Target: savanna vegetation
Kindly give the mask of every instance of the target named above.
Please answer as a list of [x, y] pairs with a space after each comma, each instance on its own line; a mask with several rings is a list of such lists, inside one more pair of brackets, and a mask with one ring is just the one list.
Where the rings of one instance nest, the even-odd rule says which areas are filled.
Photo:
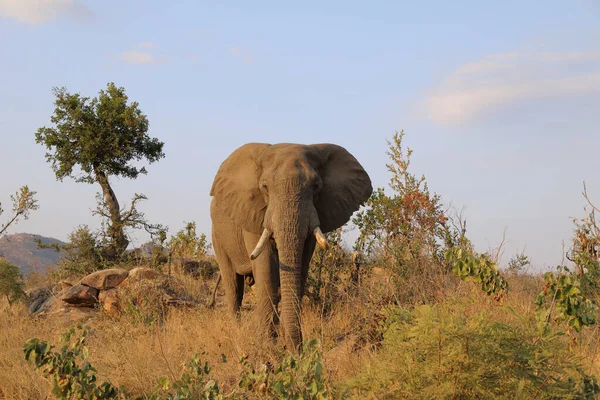
[[[193, 221], [170, 237], [166, 227], [149, 223], [134, 207], [142, 195], [134, 197], [129, 210], [122, 210], [107, 180], [110, 175], [134, 178], [146, 170], [127, 164], [132, 160], [156, 161], [162, 157], [162, 143], [147, 136], [148, 121], [135, 103], [128, 104], [124, 90], [111, 84], [94, 100], [56, 90], [55, 128], [40, 128], [35, 138], [51, 150], [47, 157], [59, 180], [68, 176], [102, 186], [97, 214], [107, 222], [96, 232], [85, 226], [76, 227], [65, 246], [55, 248], [63, 255], [58, 265], [44, 278], [48, 281], [75, 280], [92, 271], [117, 266], [126, 270], [143, 264], [172, 276], [172, 289], [184, 293], [197, 304], [188, 308], [167, 308], [150, 293], [117, 316], [102, 314], [82, 325], [50, 317], [31, 317], [27, 312], [26, 282], [15, 267], [0, 259], [0, 398], [15, 399], [127, 399], [435, 399], [485, 399], [492, 398], [593, 399], [600, 393], [600, 332], [596, 323], [600, 286], [600, 232], [591, 200], [583, 217], [574, 221], [573, 239], [567, 256], [571, 263], [542, 274], [526, 270], [530, 262], [525, 254], [517, 254], [504, 265], [499, 265], [500, 248], [481, 253], [470, 242], [464, 217], [446, 206], [441, 196], [431, 191], [424, 176], [415, 175], [410, 168], [412, 150], [403, 147], [404, 132], [395, 133], [388, 143], [389, 186], [377, 189], [347, 229], [358, 230], [355, 243], [345, 243], [342, 229], [326, 234], [331, 248], [315, 250], [307, 285], [302, 318], [304, 345], [301, 355], [289, 354], [276, 344], [258, 340], [253, 333], [252, 320], [246, 317], [253, 309], [252, 287], [247, 290], [240, 324], [231, 320], [218, 304], [213, 308], [206, 306], [217, 278], [214, 269], [192, 277], [173, 260], [212, 261], [211, 249], [205, 235], [197, 233]], [[128, 250], [127, 228], [151, 231], [153, 240], [145, 246], [150, 251]], [[15, 202], [15, 213], [26, 218], [37, 205], [28, 189]], [[83, 174], [73, 174], [76, 164]]]

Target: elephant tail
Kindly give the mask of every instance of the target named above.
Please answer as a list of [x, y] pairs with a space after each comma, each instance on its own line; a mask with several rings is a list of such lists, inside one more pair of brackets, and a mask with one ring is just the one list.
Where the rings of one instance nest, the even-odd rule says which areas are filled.
[[211, 299], [207, 305], [209, 308], [213, 308], [215, 306], [216, 300], [216, 295], [218, 287], [222, 277], [221, 273], [220, 272], [216, 283], [212, 293]]

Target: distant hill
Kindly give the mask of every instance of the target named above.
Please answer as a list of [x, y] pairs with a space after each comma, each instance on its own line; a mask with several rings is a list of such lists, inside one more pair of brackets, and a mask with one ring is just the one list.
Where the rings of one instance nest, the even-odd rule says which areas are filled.
[[0, 254], [10, 262], [20, 267], [23, 274], [26, 274], [31, 271], [45, 272], [46, 267], [55, 265], [59, 257], [59, 253], [52, 249], [38, 249], [34, 239], [36, 237], [40, 238], [42, 243], [61, 244], [65, 243], [56, 239], [25, 233], [19, 233], [5, 236], [0, 239]]

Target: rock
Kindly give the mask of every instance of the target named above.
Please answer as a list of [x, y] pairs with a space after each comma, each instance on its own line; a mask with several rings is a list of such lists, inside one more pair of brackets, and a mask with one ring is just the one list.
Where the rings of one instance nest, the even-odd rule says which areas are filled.
[[37, 299], [30, 303], [29, 308], [28, 308], [30, 313], [36, 313], [41, 307], [48, 299], [44, 297], [38, 297]]
[[120, 304], [119, 297], [117, 289], [111, 289], [107, 290], [100, 291], [99, 297], [99, 301], [101, 304], [103, 309], [110, 315], [115, 316], [119, 314], [121, 309]]
[[59, 302], [57, 297], [53, 296], [44, 301], [37, 309], [34, 314], [41, 314], [54, 312], [58, 309], [63, 305], [61, 302]]
[[200, 262], [192, 259], [182, 259], [180, 262], [184, 273], [196, 277], [200, 276]]
[[65, 281], [61, 281], [53, 286], [52, 291], [54, 295], [58, 295], [65, 291], [67, 289], [73, 286], [71, 283]]
[[124, 270], [113, 268], [115, 269], [109, 269], [97, 271], [81, 279], [79, 283], [86, 286], [100, 290], [104, 290], [111, 289], [116, 287], [123, 281], [128, 277], [128, 272]]
[[128, 280], [143, 280], [141, 279], [149, 280], [153, 280], [159, 278], [166, 277], [162, 273], [156, 270], [150, 268], [144, 267], [138, 267], [133, 269], [129, 272], [129, 276]]
[[172, 259], [176, 266], [178, 266], [183, 274], [190, 275], [195, 278], [201, 278], [210, 279], [218, 269], [218, 266], [214, 263], [207, 259], [198, 260], [187, 258], [178, 257], [179, 258]]
[[98, 314], [97, 310], [91, 308], [64, 306], [55, 310], [52, 314], [55, 320], [60, 323], [67, 326], [78, 322], [83, 322], [89, 320], [93, 318]]
[[95, 288], [83, 285], [84, 284], [76, 284], [67, 290], [63, 293], [60, 299], [64, 302], [72, 305], [87, 306], [91, 306], [95, 305], [98, 301], [99, 290]]
[[34, 289], [29, 290], [25, 292], [27, 297], [28, 304], [32, 305], [41, 299], [44, 300], [52, 295], [52, 285], [47, 286]]

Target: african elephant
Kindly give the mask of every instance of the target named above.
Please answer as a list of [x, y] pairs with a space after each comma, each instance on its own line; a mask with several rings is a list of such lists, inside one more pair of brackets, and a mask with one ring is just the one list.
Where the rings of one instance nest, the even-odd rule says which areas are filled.
[[[334, 230], [346, 223], [354, 212], [369, 198], [372, 192], [371, 180], [356, 158], [341, 146], [330, 144], [301, 145], [284, 143], [280, 144], [249, 143], [235, 150], [221, 165], [214, 180], [210, 193], [213, 198], [211, 204], [212, 234], [213, 244], [223, 283], [228, 311], [238, 319], [244, 291], [244, 277], [252, 274], [256, 283], [257, 302], [255, 312], [261, 332], [275, 336], [279, 317], [282, 325], [286, 345], [297, 351], [302, 343], [300, 312], [302, 298], [310, 261], [317, 242], [326, 249], [327, 242], [323, 233]], [[280, 299], [280, 315], [275, 312]]]

